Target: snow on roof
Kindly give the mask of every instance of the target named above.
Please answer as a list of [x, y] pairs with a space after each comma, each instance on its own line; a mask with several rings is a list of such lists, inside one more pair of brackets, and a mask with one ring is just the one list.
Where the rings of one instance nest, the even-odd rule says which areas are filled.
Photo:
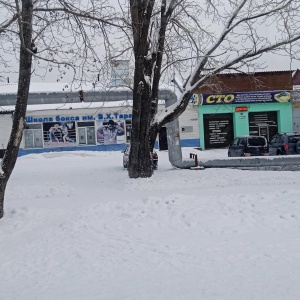
[[[33, 94], [34, 93], [52, 93], [75, 92], [81, 90], [85, 92], [94, 91], [94, 90], [99, 91], [101, 90], [98, 86], [91, 83], [78, 84], [74, 83], [66, 83], [58, 82], [54, 83], [36, 82], [31, 82], [29, 92]], [[0, 94], [4, 95], [7, 94], [17, 94], [18, 84], [16, 83], [0, 83]], [[129, 90], [125, 87], [115, 87], [110, 91], [118, 91]]]
[[[58, 82], [54, 83], [40, 82], [31, 82], [29, 92], [32, 93], [51, 93], [76, 92], [82, 89], [84, 92], [88, 92], [96, 90], [97, 91], [105, 91], [96, 84], [90, 83], [80, 83], [82, 84], [74, 83], [68, 83]], [[4, 95], [7, 94], [16, 94], [18, 87], [18, 83], [6, 83], [0, 82], [0, 94]], [[108, 91], [126, 91], [130, 89], [127, 87], [117, 86], [119, 87], [111, 87]], [[166, 84], [161, 83], [160, 88], [161, 90], [165, 89], [166, 90], [170, 89], [172, 91], [174, 87]]]
[[[132, 100], [124, 100], [124, 101], [102, 102], [91, 102], [67, 103], [45, 104], [28, 105], [27, 107], [27, 111], [48, 110], [56, 110], [77, 109], [92, 108], [107, 107], [111, 107], [128, 106], [132, 106]], [[16, 108], [13, 106], [6, 106], [5, 105], [5, 110], [13, 110]], [[0, 107], [0, 112], [4, 109]]]
[[[118, 101], [100, 102], [90, 102], [68, 103], [46, 104], [27, 105], [27, 111], [32, 111], [53, 110], [62, 110], [77, 109], [98, 108], [122, 107], [132, 107], [132, 100], [126, 100], [122, 101]], [[2, 110], [3, 111], [11, 111], [15, 109], [15, 107], [13, 106], [8, 106], [2, 107], [0, 105], [0, 114]], [[164, 105], [166, 101], [162, 100], [158, 100], [160, 105]]]

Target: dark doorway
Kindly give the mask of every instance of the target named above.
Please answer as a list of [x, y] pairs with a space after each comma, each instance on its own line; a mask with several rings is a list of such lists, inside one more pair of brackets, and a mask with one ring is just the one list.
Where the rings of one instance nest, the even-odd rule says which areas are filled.
[[162, 150], [168, 150], [167, 136], [167, 132], [166, 127], [162, 127], [159, 132], [159, 148], [160, 152]]
[[217, 148], [221, 148], [228, 147], [232, 141], [234, 137], [233, 130], [233, 116], [230, 112], [225, 114], [213, 114], [215, 115], [205, 114], [204, 117], [204, 140], [206, 149]]
[[277, 117], [277, 112], [275, 111], [271, 111], [269, 112], [249, 112], [249, 134], [252, 135], [260, 135], [265, 136], [268, 141], [278, 132]]

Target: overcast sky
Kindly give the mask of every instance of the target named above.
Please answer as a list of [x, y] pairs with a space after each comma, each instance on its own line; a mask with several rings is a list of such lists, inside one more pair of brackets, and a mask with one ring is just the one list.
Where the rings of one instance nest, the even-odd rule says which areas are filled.
[[[285, 56], [276, 55], [267, 53], [262, 56], [259, 60], [262, 64], [264, 62], [262, 70], [266, 71], [269, 70], [273, 71], [282, 70], [288, 70], [292, 69], [293, 70], [298, 69], [299, 65], [297, 60], [292, 60]], [[12, 55], [10, 58], [10, 65], [14, 67], [15, 72], [10, 71], [8, 74], [6, 71], [7, 69], [0, 65], [0, 75], [4, 79], [1, 81], [7, 82], [9, 77], [9, 83], [18, 82], [18, 62]], [[44, 82], [42, 81], [51, 82], [57, 82], [57, 73], [53, 71], [47, 74], [45, 79], [44, 79], [33, 74], [32, 78], [32, 82]], [[72, 76], [67, 76], [60, 81], [62, 82], [68, 82], [71, 80]], [[110, 4], [113, 5], [118, 2], [116, 0], [111, 0]], [[3, 16], [0, 11], [0, 24], [3, 20]], [[36, 67], [37, 63], [35, 59], [33, 61], [33, 66]], [[272, 32], [269, 32], [269, 35], [272, 35]], [[122, 0], [120, 1], [126, 1]]]
[[[296, 70], [300, 65], [298, 61], [296, 60], [291, 60], [289, 57], [271, 54], [272, 53], [266, 53], [258, 61], [265, 62], [264, 65], [265, 68], [261, 71], [265, 71], [272, 70], [270, 71], [292, 70]], [[54, 72], [50, 72], [52, 73], [47, 73], [46, 78], [45, 80], [37, 76], [33, 75], [32, 78], [32, 82], [56, 82], [57, 80], [57, 74]], [[18, 80], [18, 73], [17, 72], [3, 75], [4, 79], [5, 78], [9, 77], [9, 82], [12, 83], [16, 83]], [[68, 82], [71, 80], [71, 76], [68, 77], [68, 76], [61, 80], [61, 82]], [[16, 60], [15, 64], [16, 66], [16, 71], [18, 66], [18, 62]], [[33, 64], [35, 65], [36, 63], [34, 60]]]

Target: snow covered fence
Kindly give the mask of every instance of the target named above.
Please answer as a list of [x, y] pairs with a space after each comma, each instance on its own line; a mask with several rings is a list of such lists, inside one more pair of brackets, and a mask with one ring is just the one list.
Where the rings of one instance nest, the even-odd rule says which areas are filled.
[[204, 161], [200, 161], [199, 164], [200, 167], [209, 168], [228, 168], [259, 167], [287, 166], [300, 166], [300, 155], [296, 155], [292, 156], [286, 156], [254, 157], [233, 158], [221, 159], [209, 159]]

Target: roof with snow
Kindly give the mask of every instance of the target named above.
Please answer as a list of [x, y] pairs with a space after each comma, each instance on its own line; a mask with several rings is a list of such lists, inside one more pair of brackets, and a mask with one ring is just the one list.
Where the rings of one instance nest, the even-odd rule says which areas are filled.
[[[81, 90], [87, 92], [100, 91], [100, 88], [98, 86], [91, 83], [80, 84], [68, 83], [63, 83], [59, 82], [53, 83], [37, 82], [33, 82], [30, 84], [30, 88], [29, 92], [32, 94], [41, 93], [70, 93], [77, 92]], [[16, 83], [0, 83], [0, 95], [17, 94], [18, 84]], [[110, 90], [111, 91], [124, 91], [130, 89], [123, 87], [117, 87]]]
[[[31, 83], [27, 109], [28, 111], [37, 110], [60, 110], [71, 109], [94, 108], [126, 106], [132, 106], [132, 92], [129, 88], [121, 87], [113, 88], [108, 91], [101, 90], [92, 84], [81, 85], [80, 87], [65, 83]], [[0, 111], [13, 110], [15, 109], [16, 97], [18, 85], [16, 84], [2, 84], [0, 86]], [[159, 100], [159, 104], [165, 104], [164, 98], [167, 97], [167, 93], [172, 93], [169, 87], [165, 87], [161, 94], [162, 98]], [[83, 97], [82, 102], [80, 99], [79, 91], [83, 91]]]
[[[71, 102], [66, 103], [46, 104], [42, 104], [28, 105], [27, 107], [27, 111], [32, 111], [53, 110], [61, 110], [76, 109], [97, 108], [119, 107], [132, 107], [132, 100], [124, 100], [124, 101], [102, 102], [89, 102], [69, 103]], [[16, 108], [13, 106], [9, 106], [1, 107], [0, 105], [0, 113], [1, 115], [1, 111], [8, 110], [13, 110]], [[164, 104], [161, 99], [159, 104]]]

